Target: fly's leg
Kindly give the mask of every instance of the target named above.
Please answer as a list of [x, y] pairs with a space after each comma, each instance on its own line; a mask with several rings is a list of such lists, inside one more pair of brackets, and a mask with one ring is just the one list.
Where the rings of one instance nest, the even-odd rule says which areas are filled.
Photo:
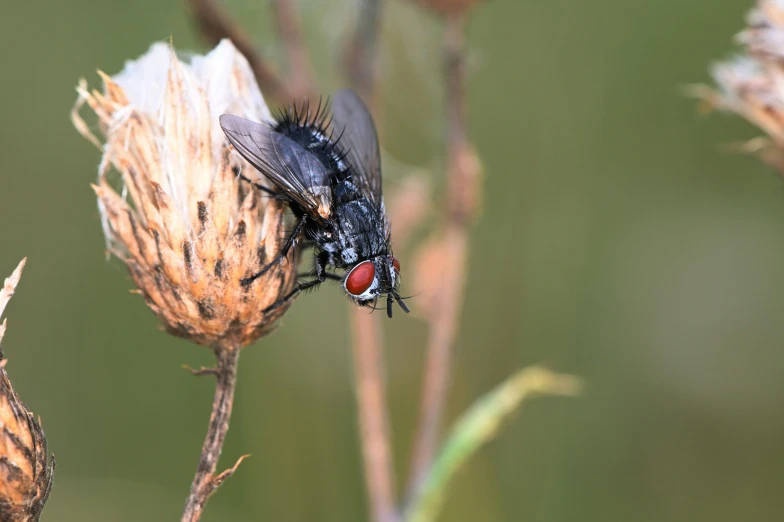
[[[325, 272], [324, 275], [325, 279], [327, 279], [337, 281], [341, 281], [344, 279], [340, 275], [332, 273]], [[306, 273], [300, 273], [298, 274], [298, 278], [304, 278], [309, 277], [313, 275], [311, 271]]]
[[317, 286], [327, 279], [343, 279], [335, 274], [326, 273], [326, 267], [330, 258], [330, 253], [322, 251], [316, 258], [315, 265], [316, 279], [299, 283], [295, 288], [284, 297], [266, 308], [261, 312], [265, 314], [283, 305], [303, 291]]
[[234, 174], [246, 182], [250, 184], [261, 191], [277, 199], [284, 200], [289, 200], [280, 192], [265, 186], [258, 182], [254, 181], [241, 173], [239, 166], [235, 166], [233, 169]]
[[280, 193], [258, 183], [252, 181], [248, 178], [243, 175], [240, 175], [242, 179], [251, 184], [257, 189], [277, 199], [283, 199], [283, 197]]
[[257, 273], [247, 278], [242, 279], [240, 283], [244, 286], [247, 286], [257, 279], [265, 274], [274, 266], [287, 256], [289, 251], [304, 228], [307, 216], [303, 216], [299, 220], [294, 229], [287, 239], [277, 256]]

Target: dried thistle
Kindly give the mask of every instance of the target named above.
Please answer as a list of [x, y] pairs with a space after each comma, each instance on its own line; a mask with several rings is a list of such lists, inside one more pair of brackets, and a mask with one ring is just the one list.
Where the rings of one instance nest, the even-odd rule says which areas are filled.
[[[4, 368], [7, 361], [3, 359], [0, 351], [0, 520], [10, 522], [37, 522], [52, 487], [55, 462], [53, 457], [49, 460], [46, 439], [39, 420], [22, 404], [12, 385]], [[7, 278], [0, 292], [0, 315], [18, 284], [26, 259], [18, 265], [11, 277]], [[0, 342], [5, 331], [6, 324], [4, 320], [0, 328]]]
[[[196, 370], [194, 374], [216, 376], [216, 386], [209, 426], [182, 518], [186, 522], [198, 521], [209, 497], [236, 469], [242, 459], [225, 472], [216, 473], [232, 410], [240, 349], [271, 330], [292, 301], [288, 297], [295, 288], [298, 250], [292, 248], [288, 259], [269, 268], [264, 275], [243, 286], [241, 280], [255, 274], [278, 254], [282, 246], [285, 206], [275, 199], [259, 197], [259, 191], [238, 180], [243, 170], [252, 168], [230, 148], [217, 119], [225, 112], [261, 122], [273, 122], [248, 62], [227, 39], [222, 41], [206, 56], [193, 55], [187, 63], [177, 57], [171, 45], [156, 43], [140, 59], [127, 62], [123, 72], [111, 77], [99, 71], [104, 85], [103, 92], [89, 90], [81, 79], [71, 119], [79, 132], [103, 151], [96, 190], [108, 251], [123, 260], [146, 302], [172, 334], [212, 347], [217, 357], [216, 368]], [[78, 113], [85, 103], [97, 114], [103, 140], [96, 137]], [[120, 173], [120, 188], [115, 188], [108, 177], [111, 166]]]
[[752, 140], [743, 147], [746, 152], [759, 152], [765, 160], [784, 171], [784, 0], [758, 0], [756, 7], [751, 10], [747, 17], [747, 27], [736, 36], [736, 41], [744, 47], [744, 53], [713, 66], [711, 72], [718, 86], [718, 90], [703, 86], [691, 87], [688, 92], [704, 101], [707, 109], [719, 109], [736, 113], [764, 131], [770, 137]]
[[[271, 121], [271, 116], [246, 60], [227, 39], [205, 56], [193, 56], [187, 64], [179, 59], [170, 45], [156, 42], [142, 58], [128, 62], [122, 72], [112, 77], [98, 71], [104, 83], [103, 92], [89, 91], [83, 79], [77, 88], [78, 98], [71, 117], [79, 133], [103, 150], [96, 190], [108, 250], [124, 261], [146, 302], [162, 321], [169, 332], [203, 345], [243, 347], [270, 331], [291, 302], [269, 308], [295, 287], [297, 252], [294, 248], [289, 261], [274, 267], [252, 284], [244, 287], [239, 280], [254, 273], [275, 256], [281, 246], [284, 207], [280, 202], [259, 196], [259, 192], [238, 181], [238, 173], [249, 167], [238, 155], [233, 154], [217, 121], [222, 113], [236, 114], [258, 121]], [[97, 114], [104, 140], [97, 139], [78, 113], [85, 103]], [[115, 189], [107, 176], [112, 166], [121, 174], [121, 189]]]

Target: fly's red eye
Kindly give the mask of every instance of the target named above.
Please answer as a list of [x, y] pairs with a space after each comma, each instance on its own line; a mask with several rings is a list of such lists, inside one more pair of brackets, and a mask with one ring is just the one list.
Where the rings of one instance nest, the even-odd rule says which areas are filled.
[[349, 274], [345, 283], [346, 290], [351, 294], [355, 296], [363, 294], [371, 285], [374, 279], [375, 273], [375, 269], [374, 264], [370, 261], [364, 261], [356, 266]]
[[394, 257], [392, 257], [392, 263], [395, 270], [399, 273], [400, 273], [401, 269], [399, 261]]

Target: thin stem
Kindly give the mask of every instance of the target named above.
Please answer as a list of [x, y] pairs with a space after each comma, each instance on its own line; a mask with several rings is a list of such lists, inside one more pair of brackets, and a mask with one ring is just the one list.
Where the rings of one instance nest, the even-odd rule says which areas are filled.
[[310, 60], [301, 26], [298, 10], [293, 0], [273, 0], [273, 11], [275, 16], [278, 33], [287, 54], [288, 68], [288, 82], [291, 93], [295, 98], [307, 97], [314, 84]]
[[407, 500], [415, 497], [432, 466], [439, 441], [446, 393], [449, 385], [452, 347], [458, 333], [458, 319], [462, 311], [463, 293], [468, 261], [468, 229], [476, 209], [481, 188], [479, 182], [481, 169], [476, 153], [467, 139], [465, 101], [465, 14], [459, 13], [447, 16], [444, 37], [444, 67], [446, 98], [447, 207], [446, 220], [442, 231], [443, 243], [442, 258], [450, 261], [444, 265], [440, 281], [439, 292], [435, 297], [432, 314], [429, 318], [430, 328], [428, 339], [419, 418], [407, 488]]
[[368, 493], [371, 516], [370, 520], [374, 522], [395, 522], [398, 517], [395, 506], [393, 482], [394, 473], [389, 438], [389, 432], [383, 370], [383, 354], [380, 328], [376, 317], [369, 314], [363, 309], [354, 308], [351, 315], [353, 342], [354, 369], [364, 473]]
[[200, 519], [204, 506], [209, 498], [225, 479], [229, 477], [236, 469], [242, 458], [231, 468], [217, 475], [215, 473], [228, 429], [236, 383], [238, 359], [240, 350], [234, 347], [216, 348], [217, 366], [215, 370], [216, 386], [210, 420], [199, 462], [181, 520], [183, 522], [194, 522]]
[[[466, 128], [466, 112], [465, 91], [466, 69], [465, 36], [466, 15], [462, 13], [447, 16], [444, 34], [443, 64], [445, 78], [447, 142], [447, 153], [454, 152], [459, 148], [464, 147], [467, 141]], [[449, 181], [453, 182], [455, 177], [459, 177], [461, 173], [457, 172], [453, 165], [447, 174]]]
[[382, 0], [363, 0], [360, 4], [355, 33], [346, 50], [344, 56], [346, 72], [353, 86], [367, 103], [371, 106], [375, 105], [373, 98], [376, 86], [377, 68], [377, 49], [381, 22], [382, 6]]
[[[371, 522], [397, 522], [399, 515], [396, 505], [394, 486], [395, 477], [389, 431], [388, 410], [385, 391], [382, 330], [377, 317], [352, 306], [351, 317], [355, 381], [358, 409], [361, 445]], [[365, 101], [374, 113], [378, 128], [378, 107], [375, 99], [376, 84], [375, 80], [378, 33], [381, 21], [381, 0], [361, 0], [355, 33], [344, 54], [346, 73], [352, 86]]]
[[444, 254], [451, 261], [443, 267], [443, 281], [448, 282], [442, 286], [434, 308], [427, 347], [418, 426], [407, 489], [407, 499], [414, 498], [431, 468], [438, 445], [446, 394], [449, 382], [451, 361], [451, 350], [457, 331], [457, 318], [461, 312], [462, 296], [466, 269], [467, 247], [467, 233], [454, 225], [446, 225]]
[[228, 12], [217, 4], [215, 0], [186, 0], [191, 9], [192, 15], [198, 25], [203, 38], [209, 45], [216, 45], [222, 38], [229, 38], [237, 48], [247, 59], [265, 95], [275, 99], [288, 101], [291, 97], [291, 90], [264, 58], [255, 46], [247, 32], [230, 16]]

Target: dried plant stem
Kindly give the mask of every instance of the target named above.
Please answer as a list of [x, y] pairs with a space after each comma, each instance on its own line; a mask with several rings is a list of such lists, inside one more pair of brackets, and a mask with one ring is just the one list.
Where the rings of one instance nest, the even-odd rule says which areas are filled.
[[377, 52], [381, 21], [382, 0], [361, 0], [355, 33], [346, 50], [344, 56], [346, 73], [355, 88], [369, 106], [374, 107], [377, 70]]
[[[385, 388], [382, 329], [377, 317], [353, 306], [350, 310], [354, 364], [355, 386], [357, 396], [360, 437], [371, 522], [395, 522], [399, 519], [394, 490], [395, 475], [390, 440], [388, 413]], [[345, 51], [344, 64], [349, 81], [375, 114], [378, 127], [378, 109], [376, 101], [376, 64], [378, 35], [381, 21], [381, 0], [361, 0], [355, 32]]]
[[282, 41], [286, 52], [288, 64], [288, 84], [292, 95], [296, 98], [307, 97], [314, 83], [309, 55], [305, 43], [298, 11], [293, 0], [273, 0], [273, 8], [280, 40]]
[[291, 90], [285, 81], [284, 82], [261, 54], [253, 43], [247, 32], [230, 16], [228, 12], [217, 4], [216, 0], [186, 0], [191, 10], [192, 15], [199, 26], [203, 39], [210, 45], [216, 45], [222, 38], [229, 38], [248, 61], [263, 91], [268, 95], [277, 100], [290, 100], [292, 96]]
[[444, 255], [449, 255], [450, 263], [443, 267], [443, 278], [450, 283], [443, 286], [434, 309], [427, 347], [418, 425], [407, 489], [407, 498], [413, 498], [430, 470], [438, 445], [445, 399], [449, 381], [451, 361], [451, 350], [457, 331], [457, 319], [461, 309], [466, 260], [467, 240], [466, 232], [454, 226], [448, 226], [446, 231]]
[[360, 309], [354, 308], [351, 315], [353, 343], [354, 368], [361, 442], [365, 477], [368, 493], [371, 516], [370, 520], [374, 522], [395, 522], [398, 518], [396, 509], [393, 483], [394, 475], [390, 444], [383, 370], [383, 352], [381, 338], [381, 330], [377, 318]]
[[[241, 457], [233, 467], [217, 475], [215, 473], [218, 462], [229, 426], [237, 375], [237, 368], [240, 349], [235, 347], [216, 348], [217, 366], [214, 373], [216, 377], [216, 387], [208, 430], [203, 445], [200, 459], [181, 521], [186, 522], [194, 522], [200, 519], [204, 507], [211, 494], [221, 485], [223, 481], [232, 475], [240, 463], [246, 456]], [[201, 372], [206, 375], [212, 372]]]
[[466, 135], [465, 94], [465, 62], [464, 35], [466, 18], [463, 12], [446, 17], [444, 52], [447, 140], [446, 146], [448, 194], [446, 220], [442, 234], [444, 249], [441, 257], [450, 261], [444, 265], [432, 313], [429, 318], [430, 328], [428, 340], [419, 419], [407, 489], [407, 499], [415, 497], [432, 466], [439, 441], [445, 398], [449, 382], [452, 349], [458, 330], [458, 319], [462, 310], [464, 284], [467, 270], [468, 246], [468, 229], [477, 208], [481, 189], [479, 181], [481, 168], [475, 152]]

